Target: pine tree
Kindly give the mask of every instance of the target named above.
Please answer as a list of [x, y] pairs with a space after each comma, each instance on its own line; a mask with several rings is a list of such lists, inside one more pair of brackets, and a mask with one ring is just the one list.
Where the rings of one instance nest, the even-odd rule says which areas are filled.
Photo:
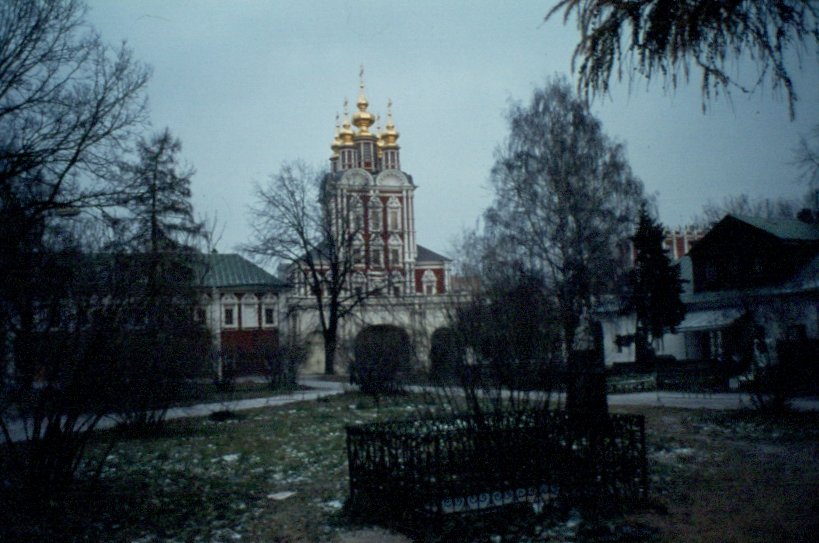
[[636, 350], [636, 361], [640, 366], [648, 363], [652, 354], [650, 348], [652, 341], [661, 337], [667, 331], [674, 332], [676, 327], [684, 318], [686, 309], [680, 297], [682, 290], [682, 282], [679, 265], [673, 265], [662, 244], [664, 238], [663, 227], [651, 217], [645, 207], [641, 211], [637, 230], [632, 239], [636, 253], [635, 265], [629, 276], [629, 287], [624, 310], [636, 314], [635, 346]]
[[194, 218], [190, 186], [193, 169], [180, 164], [181, 143], [166, 129], [148, 140], [142, 139], [137, 144], [137, 161], [123, 165], [123, 205], [129, 213], [123, 220], [123, 237], [128, 257], [125, 264], [138, 271], [141, 307], [129, 351], [141, 359], [141, 364], [126, 364], [130, 382], [144, 393], [135, 395], [120, 415], [125, 422], [140, 427], [149, 427], [161, 424], [169, 400], [177, 397], [184, 378], [198, 362], [196, 357], [209, 342], [193, 316], [198, 297], [196, 277], [199, 254], [195, 248], [204, 235], [204, 224]]

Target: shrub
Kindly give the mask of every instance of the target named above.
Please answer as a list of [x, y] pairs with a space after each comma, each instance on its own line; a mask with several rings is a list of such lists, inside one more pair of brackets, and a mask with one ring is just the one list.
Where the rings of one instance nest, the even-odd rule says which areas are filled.
[[351, 382], [360, 386], [362, 392], [377, 397], [384, 394], [394, 394], [401, 390], [400, 378], [410, 370], [411, 351], [409, 335], [403, 329], [390, 325], [376, 325], [363, 329], [356, 338], [354, 348], [354, 359], [350, 370]]
[[278, 348], [268, 353], [266, 359], [266, 363], [269, 374], [270, 384], [272, 389], [292, 389], [296, 387], [298, 370], [303, 366], [307, 359], [308, 355], [308, 351], [307, 347], [304, 343], [296, 341], [290, 341], [280, 345]]

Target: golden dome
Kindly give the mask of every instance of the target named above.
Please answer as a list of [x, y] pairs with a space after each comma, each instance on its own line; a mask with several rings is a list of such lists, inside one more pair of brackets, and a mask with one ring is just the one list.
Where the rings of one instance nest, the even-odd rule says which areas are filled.
[[362, 65], [360, 72], [360, 86], [357, 104], [358, 111], [354, 114], [352, 119], [353, 123], [359, 130], [357, 136], [372, 136], [368, 129], [375, 121], [374, 115], [367, 110], [369, 103], [365, 95], [364, 88], [364, 77], [363, 79], [364, 70]]
[[339, 132], [340, 146], [348, 146], [354, 144], [354, 133], [351, 127], [348, 111], [348, 103], [345, 98], [344, 105], [344, 117], [341, 129]]
[[387, 107], [387, 122], [384, 131], [380, 133], [381, 145], [384, 148], [398, 148], [397, 141], [400, 135], [395, 127], [392, 116], [392, 103], [389, 99]]
[[333, 152], [333, 156], [334, 158], [338, 156], [338, 151], [341, 145], [340, 133], [339, 116], [337, 112], [335, 120], [335, 132], [333, 140], [331, 145], [331, 149]]

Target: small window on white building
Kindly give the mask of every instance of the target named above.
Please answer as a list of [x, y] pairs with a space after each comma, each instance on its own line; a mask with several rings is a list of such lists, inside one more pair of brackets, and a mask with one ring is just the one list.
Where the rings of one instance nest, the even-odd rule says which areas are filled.
[[221, 303], [222, 307], [222, 325], [229, 328], [238, 326], [238, 299], [234, 296], [229, 294], [222, 297]]
[[262, 327], [267, 328], [276, 326], [277, 322], [276, 317], [276, 303], [277, 301], [275, 296], [271, 294], [266, 294], [262, 299]]

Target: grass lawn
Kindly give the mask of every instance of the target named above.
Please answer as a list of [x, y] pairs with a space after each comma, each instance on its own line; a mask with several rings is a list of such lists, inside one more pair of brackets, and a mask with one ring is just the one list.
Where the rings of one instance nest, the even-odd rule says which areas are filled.
[[[43, 541], [65, 540], [150, 542], [155, 541], [360, 541], [403, 541], [403, 537], [352, 525], [340, 510], [348, 492], [344, 424], [413, 414], [414, 409], [406, 399], [389, 400], [376, 410], [372, 401], [359, 395], [347, 394], [327, 399], [243, 412], [241, 418], [222, 422], [200, 419], [171, 420], [164, 434], [150, 439], [134, 439], [118, 443], [106, 460], [100, 484], [91, 492], [57, 503], [40, 523], [19, 526], [12, 535], [20, 540]], [[579, 519], [576, 514], [553, 526], [538, 520], [513, 536], [497, 524], [484, 534], [476, 532], [470, 540], [488, 541], [494, 533], [506, 541], [811, 541], [819, 529], [819, 414], [795, 415], [774, 421], [749, 414], [728, 414], [655, 408], [625, 409], [621, 411], [646, 414], [652, 486], [652, 502], [646, 509], [615, 519]]]

